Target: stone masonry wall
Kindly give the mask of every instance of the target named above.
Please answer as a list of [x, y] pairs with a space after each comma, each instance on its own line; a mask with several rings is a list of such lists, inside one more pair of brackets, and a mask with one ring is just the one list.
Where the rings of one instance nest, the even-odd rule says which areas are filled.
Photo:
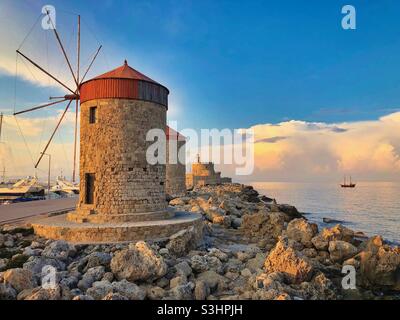
[[[146, 160], [146, 148], [153, 143], [145, 141], [146, 134], [150, 129], [157, 128], [165, 130], [166, 124], [166, 107], [151, 102], [123, 99], [100, 99], [85, 102], [81, 106], [80, 147], [81, 152], [80, 159], [80, 198], [76, 214], [83, 216], [91, 214], [108, 215], [128, 215], [140, 213], [162, 211], [166, 210], [165, 192], [166, 166], [161, 164], [149, 165]], [[94, 204], [85, 204], [85, 173], [95, 173]], [[97, 107], [96, 123], [89, 124], [89, 107]]]
[[[168, 142], [167, 144], [166, 153], [167, 157], [166, 172], [166, 193], [171, 196], [181, 196], [185, 194], [186, 190], [186, 184], [185, 180], [186, 172], [186, 167], [184, 159], [179, 159], [182, 161], [179, 161], [178, 156], [173, 158], [178, 159], [178, 163], [169, 163], [169, 157], [170, 149], [174, 150], [174, 148], [170, 148]], [[181, 153], [183, 156], [185, 153], [185, 141], [176, 140], [172, 140], [171, 143], [177, 143], [176, 151]]]

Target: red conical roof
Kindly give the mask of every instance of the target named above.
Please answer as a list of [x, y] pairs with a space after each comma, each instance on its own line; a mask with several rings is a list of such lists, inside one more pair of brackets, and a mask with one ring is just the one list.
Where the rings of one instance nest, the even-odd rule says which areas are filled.
[[134, 99], [157, 103], [164, 106], [168, 109], [168, 97], [169, 91], [166, 87], [155, 81], [129, 66], [125, 59], [124, 65], [82, 83], [80, 87], [80, 99], [81, 103], [91, 100], [100, 99]]
[[158, 84], [160, 84], [145, 75], [136, 70], [132, 68], [128, 65], [127, 60], [125, 60], [123, 65], [115, 69], [98, 76], [92, 79], [108, 79], [113, 78], [126, 79], [130, 79], [146, 81]]

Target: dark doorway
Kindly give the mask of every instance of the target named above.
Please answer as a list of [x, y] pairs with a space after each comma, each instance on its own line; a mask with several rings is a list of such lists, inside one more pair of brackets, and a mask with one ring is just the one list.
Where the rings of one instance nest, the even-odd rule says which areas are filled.
[[85, 176], [85, 186], [86, 184], [85, 193], [85, 204], [93, 204], [94, 202], [94, 188], [95, 178], [95, 174], [91, 173], [86, 173]]

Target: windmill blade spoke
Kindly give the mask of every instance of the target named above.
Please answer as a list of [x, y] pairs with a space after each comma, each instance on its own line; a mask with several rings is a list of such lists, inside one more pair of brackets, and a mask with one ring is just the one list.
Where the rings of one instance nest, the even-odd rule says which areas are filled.
[[53, 30], [57, 41], [66, 60], [68, 66], [72, 75], [74, 81], [77, 87], [78, 87], [78, 82], [75, 75], [68, 57], [63, 45], [60, 37], [57, 31], [49, 13], [47, 13], [48, 18], [52, 25], [52, 28]]
[[16, 52], [28, 61], [37, 68], [54, 80], [65, 88], [72, 93], [75, 94], [75, 92], [59, 80], [43, 68], [36, 63], [21, 52], [18, 50], [16, 50]]
[[17, 115], [29, 112], [40, 109], [50, 106], [66, 101], [68, 99], [63, 99], [61, 100], [60, 100], [45, 104], [41, 105], [28, 109], [13, 113], [14, 116]]
[[80, 82], [80, 84], [82, 84], [87, 74], [91, 68], [100, 51], [102, 47], [102, 46], [101, 44], [97, 51], [92, 60]]
[[72, 102], [72, 100], [70, 100], [67, 105], [66, 108], [63, 113], [57, 124], [57, 125], [52, 134], [49, 140], [39, 158], [36, 164], [35, 163], [35, 168], [37, 168], [40, 163], [50, 144], [54, 136], [66, 114]]

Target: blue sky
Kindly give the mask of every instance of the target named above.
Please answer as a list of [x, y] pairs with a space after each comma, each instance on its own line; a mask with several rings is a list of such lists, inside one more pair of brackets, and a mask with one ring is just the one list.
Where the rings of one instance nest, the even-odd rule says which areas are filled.
[[[299, 174], [298, 180], [331, 172], [333, 179], [345, 172], [354, 172], [361, 166], [367, 180], [376, 171], [375, 179], [390, 179], [394, 173], [400, 174], [400, 155], [397, 135], [392, 135], [393, 128], [398, 128], [400, 105], [400, 2], [395, 0], [350, 1], [322, 0], [243, 1], [235, 0], [134, 0], [78, 1], [0, 0], [0, 110], [7, 114], [13, 112], [15, 91], [17, 87], [16, 109], [20, 110], [46, 101], [50, 95], [60, 95], [66, 93], [47, 80], [27, 81], [25, 76], [36, 70], [26, 68], [20, 58], [17, 63], [19, 74], [15, 84], [15, 52], [46, 4], [53, 4], [57, 11], [57, 26], [72, 62], [75, 66], [76, 13], [82, 14], [82, 62], [87, 65], [89, 58], [101, 42], [103, 49], [89, 75], [91, 77], [118, 67], [126, 58], [131, 66], [171, 89], [168, 119], [178, 121], [178, 128], [247, 128], [260, 125], [259, 136], [267, 142], [259, 151], [259, 170], [267, 170], [259, 177], [276, 179], [285, 174]], [[51, 32], [42, 30], [39, 23], [20, 49], [62, 79], [72, 80]], [[63, 105], [18, 117], [34, 121], [22, 123], [24, 134], [35, 132], [26, 138], [34, 159], [49, 136]], [[71, 156], [73, 136], [73, 113], [69, 113], [69, 119], [55, 138], [52, 153]], [[25, 143], [13, 124], [15, 120], [10, 117], [3, 131], [3, 141], [14, 137], [13, 147], [21, 158], [29, 158], [24, 150]], [[329, 140], [321, 140], [319, 131], [310, 136], [303, 134], [310, 122], [320, 122], [327, 126], [345, 127], [347, 131], [333, 134]], [[343, 30], [341, 26], [342, 7], [347, 4], [355, 5], [357, 16], [357, 30]], [[366, 136], [363, 149], [352, 153], [355, 148], [354, 142]], [[282, 161], [296, 150], [293, 161]], [[71, 164], [61, 160], [58, 170]], [[296, 149], [299, 144], [309, 146], [304, 151]], [[378, 167], [372, 169], [367, 164], [380, 162]], [[310, 171], [304, 172], [304, 164], [308, 161]], [[27, 161], [20, 167], [31, 168]], [[276, 123], [283, 123], [278, 131]]]
[[[104, 1], [102, 5], [95, 1], [51, 1], [58, 11], [59, 19], [74, 19], [68, 12], [79, 12], [104, 46], [104, 53], [109, 65], [100, 61], [99, 72], [115, 67], [126, 58], [130, 64], [169, 87], [171, 91], [171, 103], [180, 107], [173, 115], [183, 127], [248, 127], [256, 123], [279, 122], [288, 119], [329, 122], [374, 119], [398, 108], [400, 99], [399, 82], [399, 61], [400, 3], [396, 1], [350, 1], [357, 8], [357, 30], [342, 30], [341, 25], [341, 7], [348, 2], [340, 1], [240, 1], [208, 0], [200, 1], [166, 0], [158, 1], [141, 0], [137, 1]], [[0, 77], [0, 99], [4, 102], [13, 100], [11, 76], [4, 76]], [[18, 7], [31, 10], [32, 19], [36, 18], [37, 12], [46, 1], [19, 1]], [[19, 95], [35, 99], [35, 90], [26, 85]], [[28, 31], [31, 25], [26, 22], [21, 28]]]

